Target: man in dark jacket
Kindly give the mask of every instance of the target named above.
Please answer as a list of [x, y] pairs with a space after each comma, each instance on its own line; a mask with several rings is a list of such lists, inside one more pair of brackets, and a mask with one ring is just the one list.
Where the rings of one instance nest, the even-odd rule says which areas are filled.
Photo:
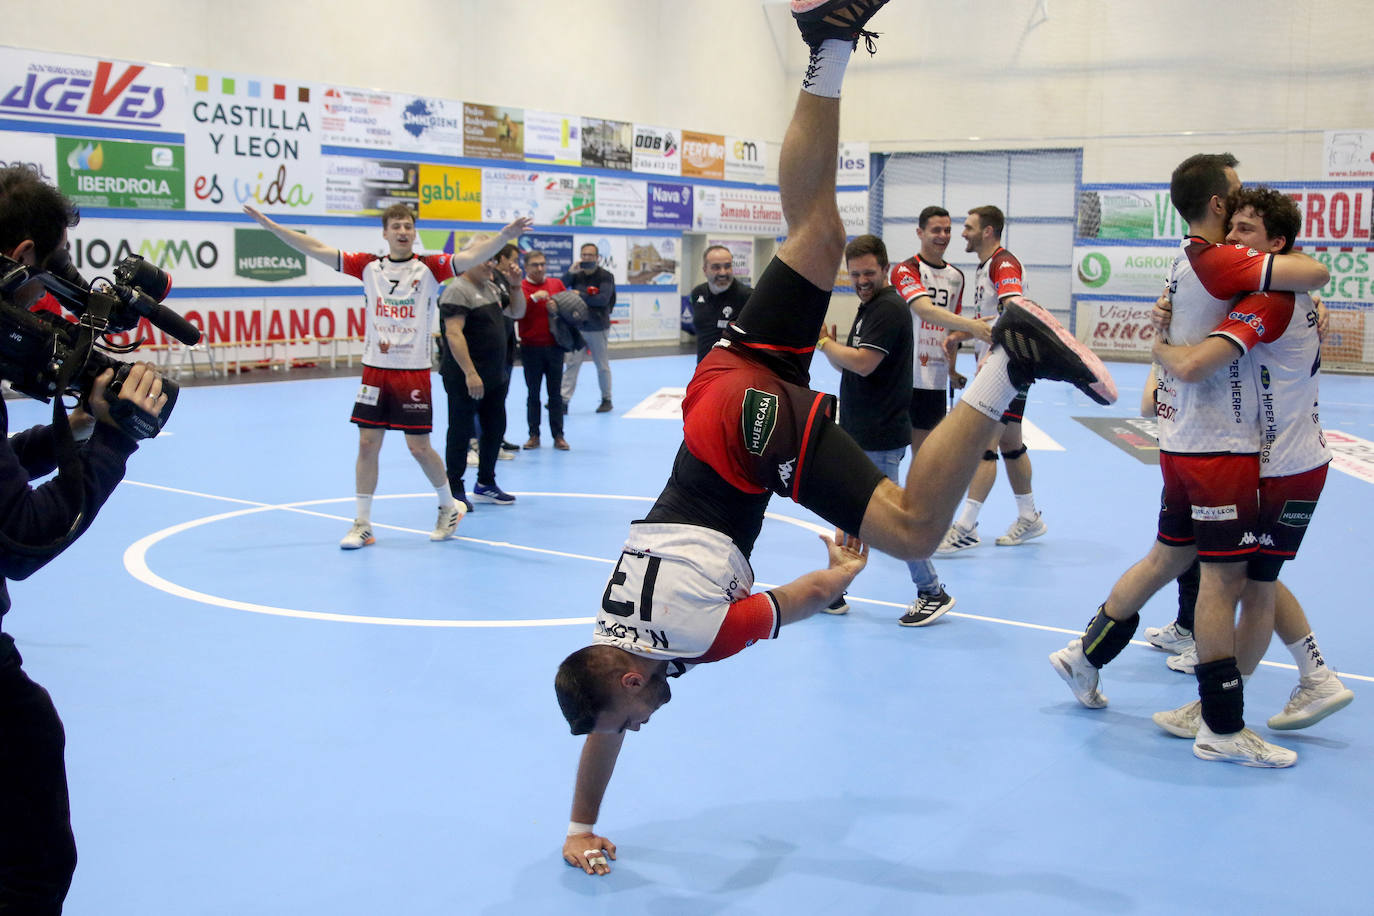
[[595, 244], [587, 243], [580, 248], [580, 261], [561, 278], [565, 287], [580, 294], [588, 306], [590, 317], [579, 330], [587, 344], [587, 349], [570, 352], [566, 355], [561, 394], [566, 412], [575, 391], [580, 368], [589, 350], [596, 365], [601, 400], [596, 412], [601, 413], [612, 411], [611, 375], [609, 362], [608, 345], [611, 311], [616, 301], [614, 276], [599, 264], [599, 248]]
[[703, 256], [703, 271], [708, 280], [692, 289], [689, 297], [694, 331], [696, 338], [698, 364], [721, 337], [729, 321], [739, 314], [752, 292], [749, 286], [735, 279], [733, 275], [733, 254], [724, 245], [713, 245], [707, 248]]
[[[91, 385], [88, 410], [80, 409], [48, 426], [38, 426], [9, 438], [7, 413], [0, 399], [0, 624], [11, 604], [4, 580], [25, 578], [44, 566], [84, 532], [125, 473], [125, 462], [138, 444], [114, 422], [106, 394], [114, 372], [107, 368]], [[64, 759], [65, 733], [47, 690], [27, 678], [12, 636], [0, 631], [0, 912], [60, 914], [76, 863]], [[62, 195], [23, 167], [0, 168], [0, 295], [9, 309], [29, 309], [44, 293], [42, 266], [53, 252], [66, 245], [66, 227], [74, 223], [74, 209]], [[166, 404], [161, 379], [151, 365], [135, 364], [125, 379], [117, 399], [146, 414], [157, 416]], [[56, 477], [35, 488], [29, 482], [52, 473], [61, 464]]]

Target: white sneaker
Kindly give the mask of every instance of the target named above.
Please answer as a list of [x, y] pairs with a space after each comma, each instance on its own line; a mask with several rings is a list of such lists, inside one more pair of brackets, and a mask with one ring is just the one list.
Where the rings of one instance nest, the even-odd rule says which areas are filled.
[[957, 523], [952, 524], [936, 551], [936, 555], [948, 555], [963, 550], [975, 547], [981, 544], [981, 540], [977, 532], [977, 526], [976, 522], [971, 528], [964, 528]]
[[1181, 653], [1194, 646], [1194, 638], [1191, 632], [1179, 628], [1176, 620], [1163, 628], [1150, 627], [1145, 630], [1146, 639], [1152, 646], [1168, 652], [1176, 654]]
[[1044, 522], [1041, 513], [1037, 512], [1034, 518], [1018, 517], [1004, 535], [998, 537], [995, 542], [997, 546], [1017, 546], [1031, 539], [1039, 537], [1047, 533], [1048, 528]]
[[1198, 653], [1195, 645], [1191, 645], [1178, 655], [1172, 655], [1166, 659], [1166, 666], [1172, 670], [1191, 675], [1195, 673], [1195, 668], [1198, 663]]
[[431, 541], [443, 541], [453, 537], [459, 523], [466, 513], [466, 505], [460, 501], [450, 508], [439, 507], [436, 525], [430, 536]]
[[1049, 654], [1049, 660], [1056, 671], [1068, 684], [1079, 702], [1087, 708], [1105, 708], [1108, 704], [1108, 699], [1099, 692], [1099, 671], [1087, 659], [1082, 647], [1082, 639], [1074, 639], [1065, 648]]
[[1292, 730], [1305, 728], [1346, 707], [1353, 701], [1354, 695], [1328, 668], [1314, 675], [1300, 679], [1283, 711], [1268, 720], [1268, 727], [1277, 730]]
[[341, 549], [357, 549], [375, 544], [375, 538], [372, 533], [369, 522], [356, 520], [347, 534], [342, 538], [339, 545]]
[[1193, 754], [1200, 759], [1235, 763], [1244, 766], [1268, 768], [1282, 768], [1291, 766], [1297, 761], [1297, 755], [1294, 751], [1266, 742], [1247, 727], [1233, 734], [1217, 735], [1208, 728], [1205, 722], [1200, 720], [1193, 747]]
[[1153, 722], [1166, 732], [1178, 737], [1192, 739], [1196, 738], [1201, 720], [1201, 704], [1199, 699], [1172, 710], [1157, 712], [1152, 715]]
[[468, 468], [475, 468], [479, 467], [480, 461], [479, 451], [475, 445], [469, 448], [467, 455], [466, 464]]

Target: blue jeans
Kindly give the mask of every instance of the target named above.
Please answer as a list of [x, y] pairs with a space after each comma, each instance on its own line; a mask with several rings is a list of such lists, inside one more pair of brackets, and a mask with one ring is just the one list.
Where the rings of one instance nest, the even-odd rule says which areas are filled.
[[[937, 593], [942, 587], [933, 562], [928, 559], [907, 563], [913, 583], [917, 586], [918, 593], [923, 595]], [[899, 477], [900, 464], [906, 451], [905, 446], [894, 449], [879, 451], [864, 451], [885, 476], [900, 486], [902, 482]]]

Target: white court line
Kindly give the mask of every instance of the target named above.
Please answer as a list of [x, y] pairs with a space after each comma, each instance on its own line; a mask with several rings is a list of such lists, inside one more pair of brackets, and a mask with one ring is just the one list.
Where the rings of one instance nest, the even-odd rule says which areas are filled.
[[[380, 617], [299, 610], [238, 601], [185, 588], [153, 573], [146, 563], [147, 550], [161, 540], [202, 525], [267, 511], [285, 511], [349, 523], [352, 518], [300, 508], [308, 506], [349, 501], [352, 497], [313, 500], [284, 504], [274, 504], [133, 481], [124, 483], [155, 490], [248, 506], [249, 508], [193, 520], [151, 534], [129, 546], [124, 555], [125, 566], [136, 579], [165, 592], [200, 603], [263, 614], [325, 621], [436, 628], [508, 628], [594, 624], [595, 617], [519, 620], [464, 620]], [[457, 535], [453, 540], [612, 565], [613, 559]], [[945, 616], [1079, 637], [1082, 631], [1048, 625], [951, 611]], [[541, 491], [514, 491], [516, 496], [652, 502], [654, 498], [642, 496]], [[832, 529], [810, 521], [770, 512], [765, 517], [821, 534], [830, 534]], [[847, 600], [905, 610], [906, 604], [848, 595]], [[373, 523], [376, 528], [420, 535], [429, 534], [416, 529]], [[432, 497], [432, 493], [382, 495], [375, 499], [400, 499]], [[1295, 671], [1297, 665], [1262, 660], [1260, 665]], [[1374, 683], [1374, 677], [1340, 671], [1341, 677]], [[777, 587], [776, 583], [756, 581], [755, 586], [765, 589]], [[1147, 641], [1131, 640], [1134, 645], [1153, 648]]]

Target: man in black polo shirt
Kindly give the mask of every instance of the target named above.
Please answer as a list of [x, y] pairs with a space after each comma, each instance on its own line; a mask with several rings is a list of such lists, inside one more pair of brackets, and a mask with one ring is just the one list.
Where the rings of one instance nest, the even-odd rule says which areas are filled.
[[[817, 347], [840, 372], [839, 424], [888, 478], [900, 484], [899, 468], [911, 435], [910, 413], [914, 343], [912, 322], [904, 299], [888, 281], [889, 269], [887, 250], [881, 238], [863, 234], [847, 244], [844, 251], [846, 269], [861, 303], [845, 344], [839, 344], [834, 326], [827, 333], [824, 326]], [[952, 607], [955, 600], [945, 592], [928, 560], [908, 563], [919, 592], [899, 621], [904, 626], [922, 626], [932, 622]], [[827, 609], [833, 613], [845, 613], [848, 608], [842, 596]]]
[[[506, 427], [505, 396], [508, 379], [505, 366], [507, 347], [506, 314], [515, 319], [523, 318], [526, 308], [517, 258], [513, 252], [507, 258], [498, 257], [475, 265], [448, 285], [440, 298], [440, 314], [443, 330], [441, 374], [448, 397], [449, 418], [445, 462], [451, 490], [455, 498], [466, 503], [464, 476], [469, 442], [474, 432], [474, 417], [480, 420], [479, 465], [472, 500], [498, 505], [512, 505], [516, 499], [500, 489], [495, 480], [495, 465]], [[492, 278], [498, 269], [507, 275], [509, 290], [508, 305], [503, 309], [501, 293]]]
[[733, 254], [724, 245], [711, 245], [703, 254], [703, 271], [708, 281], [695, 287], [690, 294], [693, 328], [696, 338], [698, 363], [705, 357], [720, 338], [729, 322], [738, 316], [753, 289], [733, 277]]

